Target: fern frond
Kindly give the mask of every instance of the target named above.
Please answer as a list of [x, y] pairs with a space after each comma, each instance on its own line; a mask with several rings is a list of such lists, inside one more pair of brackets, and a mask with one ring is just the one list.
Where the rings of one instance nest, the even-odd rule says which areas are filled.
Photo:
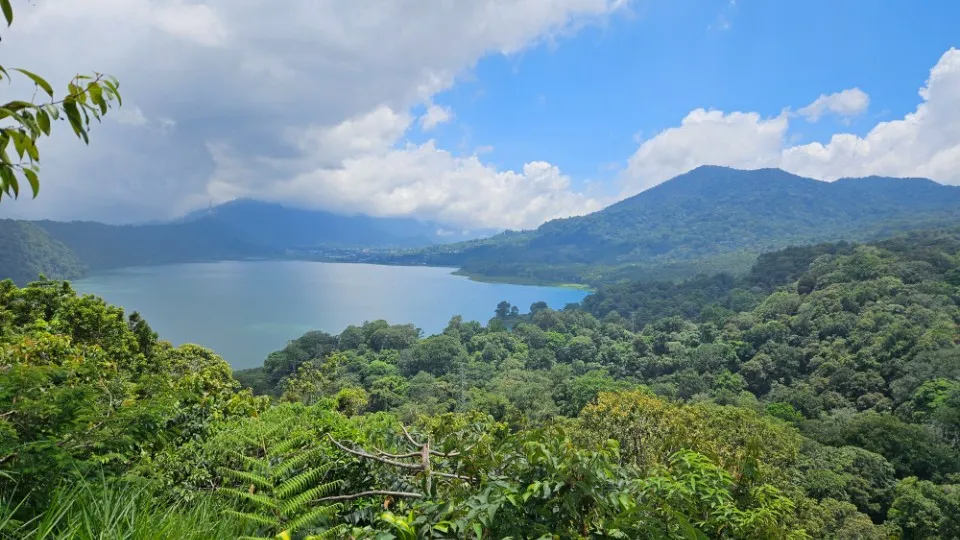
[[274, 493], [278, 499], [286, 499], [291, 496], [306, 489], [310, 485], [315, 483], [327, 473], [330, 467], [317, 467], [303, 472], [287, 480], [275, 488]]
[[318, 534], [307, 536], [304, 540], [325, 540], [333, 538], [339, 538], [343, 537], [349, 528], [349, 524], [340, 524]]
[[287, 525], [288, 530], [295, 532], [312, 525], [321, 520], [332, 516], [338, 513], [342, 508], [342, 504], [337, 503], [330, 505], [318, 507], [290, 521]]
[[249, 470], [259, 473], [265, 473], [269, 468], [269, 463], [263, 459], [251, 457], [241, 453], [236, 455], [246, 464]]
[[256, 448], [260, 447], [260, 440], [255, 437], [248, 435], [244, 433], [238, 433], [237, 435], [239, 439], [249, 447], [253, 447]]
[[338, 480], [320, 485], [306, 491], [287, 501], [281, 502], [280, 512], [285, 515], [290, 515], [302, 509], [307, 503], [328, 495], [342, 486], [344, 480]]
[[305, 438], [301, 435], [298, 436], [288, 437], [281, 442], [271, 445], [267, 449], [267, 456], [272, 457], [280, 456], [289, 452], [292, 450], [297, 448], [303, 444]]
[[[275, 478], [284, 476], [290, 472], [299, 468], [322, 456], [325, 450], [321, 448], [315, 448], [297, 454], [290, 458], [285, 460], [274, 467], [271, 472]], [[328, 469], [331, 466], [327, 465]]]
[[263, 507], [274, 509], [279, 509], [279, 504], [272, 498], [261, 494], [251, 493], [247, 491], [229, 488], [222, 488], [218, 491], [232, 495], [240, 499], [245, 499]]
[[249, 484], [251, 483], [265, 489], [273, 489], [273, 482], [268, 478], [256, 473], [245, 471], [239, 471], [226, 468], [222, 468], [217, 471], [223, 476], [230, 479], [242, 481]]
[[254, 522], [269, 527], [279, 527], [279, 520], [272, 517], [263, 515], [237, 511], [227, 509], [225, 513], [243, 520]]

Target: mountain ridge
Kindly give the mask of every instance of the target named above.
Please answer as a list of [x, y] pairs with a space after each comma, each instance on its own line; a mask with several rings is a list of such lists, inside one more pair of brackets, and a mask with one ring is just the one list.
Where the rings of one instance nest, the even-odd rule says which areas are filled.
[[738, 265], [744, 270], [756, 254], [792, 244], [842, 240], [869, 240], [908, 230], [951, 225], [960, 222], [960, 187], [946, 186], [927, 179], [876, 177], [829, 182], [800, 176], [778, 169], [742, 170], [717, 166], [701, 166], [591, 214], [548, 221], [534, 230], [499, 235], [486, 240], [445, 245], [381, 258], [381, 262], [457, 265], [466, 274], [481, 278], [517, 277], [537, 281], [588, 283], [630, 276], [630, 268], [690, 261], [699, 264], [716, 257], [742, 258]]
[[[829, 182], [807, 178], [778, 169], [741, 170], [716, 166], [701, 166], [596, 212], [582, 216], [552, 220], [533, 230], [501, 232], [489, 237], [439, 244], [438, 223], [407, 218], [377, 218], [299, 209], [261, 201], [239, 200], [193, 213], [170, 223], [146, 225], [107, 225], [94, 222], [32, 222], [74, 253], [91, 271], [122, 266], [253, 258], [280, 258], [409, 265], [457, 266], [462, 273], [480, 279], [521, 282], [594, 284], [625, 279], [681, 279], [705, 271], [746, 271], [759, 253], [793, 245], [842, 240], [852, 241], [875, 240], [913, 229], [952, 226], [960, 223], [960, 187], [943, 185], [928, 179], [879, 177], [847, 178]], [[17, 268], [9, 260], [4, 268]]]

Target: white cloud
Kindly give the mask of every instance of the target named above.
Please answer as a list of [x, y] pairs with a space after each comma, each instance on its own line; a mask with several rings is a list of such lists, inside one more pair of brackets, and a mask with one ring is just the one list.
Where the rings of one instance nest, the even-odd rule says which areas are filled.
[[429, 131], [433, 129], [438, 125], [452, 120], [454, 116], [453, 111], [449, 108], [436, 105], [430, 105], [425, 113], [420, 119], [421, 127], [423, 131]]
[[[621, 177], [625, 195], [630, 195], [701, 165], [712, 164], [742, 168], [779, 167], [797, 174], [825, 180], [873, 175], [927, 177], [943, 183], [960, 185], [960, 50], [950, 49], [939, 60], [919, 94], [922, 100], [916, 109], [899, 120], [879, 123], [863, 137], [848, 133], [834, 134], [828, 142], [790, 145], [786, 136], [789, 127], [788, 114], [783, 113], [773, 118], [764, 118], [756, 113], [709, 111], [698, 109], [690, 113], [679, 126], [665, 130], [645, 141], [629, 159]], [[854, 111], [857, 106], [839, 106], [842, 111]], [[824, 103], [823, 96], [813, 103]]]
[[[460, 224], [526, 225], [542, 216], [592, 209], [587, 198], [567, 187], [542, 196], [525, 186], [555, 186], [559, 171], [547, 174], [532, 164], [522, 171], [501, 171], [480, 161], [476, 155], [458, 157], [432, 144], [404, 147], [413, 108], [428, 104], [487, 54], [511, 54], [562, 38], [619, 10], [628, 0], [481, 0], [462, 2], [287, 0], [281, 8], [259, 0], [46, 0], [18, 8], [16, 23], [3, 36], [5, 66], [26, 66], [60, 84], [77, 72], [102, 71], [119, 77], [125, 100], [142, 108], [117, 121], [95, 126], [89, 148], [60, 133], [43, 142], [43, 195], [36, 200], [20, 200], [4, 209], [7, 215], [122, 221], [164, 218], [230, 193], [251, 191], [248, 170], [259, 172], [254, 191], [268, 197], [333, 210], [362, 210], [358, 194], [375, 194], [391, 176], [392, 201], [379, 194], [374, 210], [386, 212], [394, 199], [400, 209], [430, 209], [437, 199], [459, 209], [455, 216]], [[474, 194], [487, 188], [505, 200], [491, 201], [491, 209], [481, 209]], [[443, 119], [439, 110], [431, 110], [425, 128]], [[542, 208], [546, 200], [558, 200], [556, 210]], [[327, 185], [348, 193], [321, 194]], [[373, 173], [370, 166], [408, 167], [412, 170], [385, 168]], [[423, 196], [426, 200], [415, 205], [404, 197]], [[496, 186], [519, 186], [513, 194]], [[496, 208], [511, 210], [497, 217]]]
[[143, 126], [147, 124], [148, 120], [141, 109], [135, 105], [128, 105], [128, 106], [119, 110], [113, 115], [109, 117], [123, 124], [135, 126]]
[[829, 112], [842, 117], [856, 116], [866, 112], [870, 102], [869, 95], [856, 87], [828, 95], [823, 94], [809, 104], [796, 112], [811, 122], [816, 122], [825, 114]]
[[[410, 144], [397, 148], [389, 143], [411, 123], [410, 117], [382, 108], [370, 114], [346, 120], [338, 126], [313, 131], [300, 156], [286, 160], [251, 159], [223, 146], [211, 147], [218, 167], [207, 193], [214, 202], [244, 197], [281, 201], [295, 201], [303, 205], [383, 216], [414, 215], [464, 227], [531, 228], [549, 219], [597, 210], [603, 206], [599, 200], [571, 190], [570, 181], [557, 167], [545, 162], [526, 163], [520, 172], [500, 171], [482, 162], [478, 155], [458, 156], [437, 147], [433, 139], [421, 145]], [[265, 175], [270, 171], [287, 171], [282, 180]]]
[[185, 4], [181, 1], [176, 1], [170, 4], [157, 7], [153, 12], [152, 16], [157, 26], [170, 34], [208, 46], [215, 46], [223, 44], [227, 37], [227, 32], [223, 23], [216, 13], [210, 6], [201, 4]]
[[635, 153], [628, 159], [626, 168], [622, 175], [624, 182], [624, 196], [631, 195], [660, 183], [703, 164], [722, 165], [744, 168], [758, 168], [776, 166], [788, 124], [787, 114], [782, 114], [773, 118], [763, 118], [757, 113], [732, 112], [728, 114], [715, 110], [696, 109], [688, 114], [678, 127], [670, 128], [643, 142]]

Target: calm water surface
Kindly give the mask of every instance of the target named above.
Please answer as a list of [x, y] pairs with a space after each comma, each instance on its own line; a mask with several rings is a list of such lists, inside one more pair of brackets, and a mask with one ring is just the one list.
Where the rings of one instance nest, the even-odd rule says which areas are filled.
[[107, 302], [124, 307], [127, 312], [139, 311], [161, 337], [176, 344], [195, 343], [211, 348], [238, 369], [259, 366], [268, 353], [283, 347], [286, 342], [315, 329], [337, 334], [350, 324], [360, 324], [366, 320], [384, 319], [392, 323], [414, 323], [428, 335], [442, 331], [452, 315], [460, 314], [467, 320], [488, 321], [497, 303], [504, 299], [526, 311], [531, 303], [542, 300], [555, 309], [582, 299], [587, 292], [573, 289], [481, 283], [452, 275], [450, 268], [404, 267], [295, 261], [242, 261], [129, 268], [101, 273], [73, 282], [78, 291], [102, 296]]

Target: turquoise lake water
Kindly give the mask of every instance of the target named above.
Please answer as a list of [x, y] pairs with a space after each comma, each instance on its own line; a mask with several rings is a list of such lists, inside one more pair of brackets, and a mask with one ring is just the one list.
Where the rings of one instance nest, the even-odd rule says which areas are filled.
[[580, 300], [588, 293], [576, 289], [473, 282], [464, 277], [452, 275], [450, 268], [408, 267], [298, 261], [229, 261], [118, 269], [73, 282], [78, 292], [95, 294], [130, 311], [139, 311], [161, 338], [177, 344], [196, 343], [215, 350], [237, 369], [260, 366], [266, 355], [312, 329], [338, 333], [351, 324], [360, 324], [366, 320], [384, 319], [393, 324], [414, 323], [427, 335], [440, 332], [454, 314], [486, 323], [493, 315], [496, 304], [504, 299], [526, 312], [532, 303], [540, 300], [557, 309]]

